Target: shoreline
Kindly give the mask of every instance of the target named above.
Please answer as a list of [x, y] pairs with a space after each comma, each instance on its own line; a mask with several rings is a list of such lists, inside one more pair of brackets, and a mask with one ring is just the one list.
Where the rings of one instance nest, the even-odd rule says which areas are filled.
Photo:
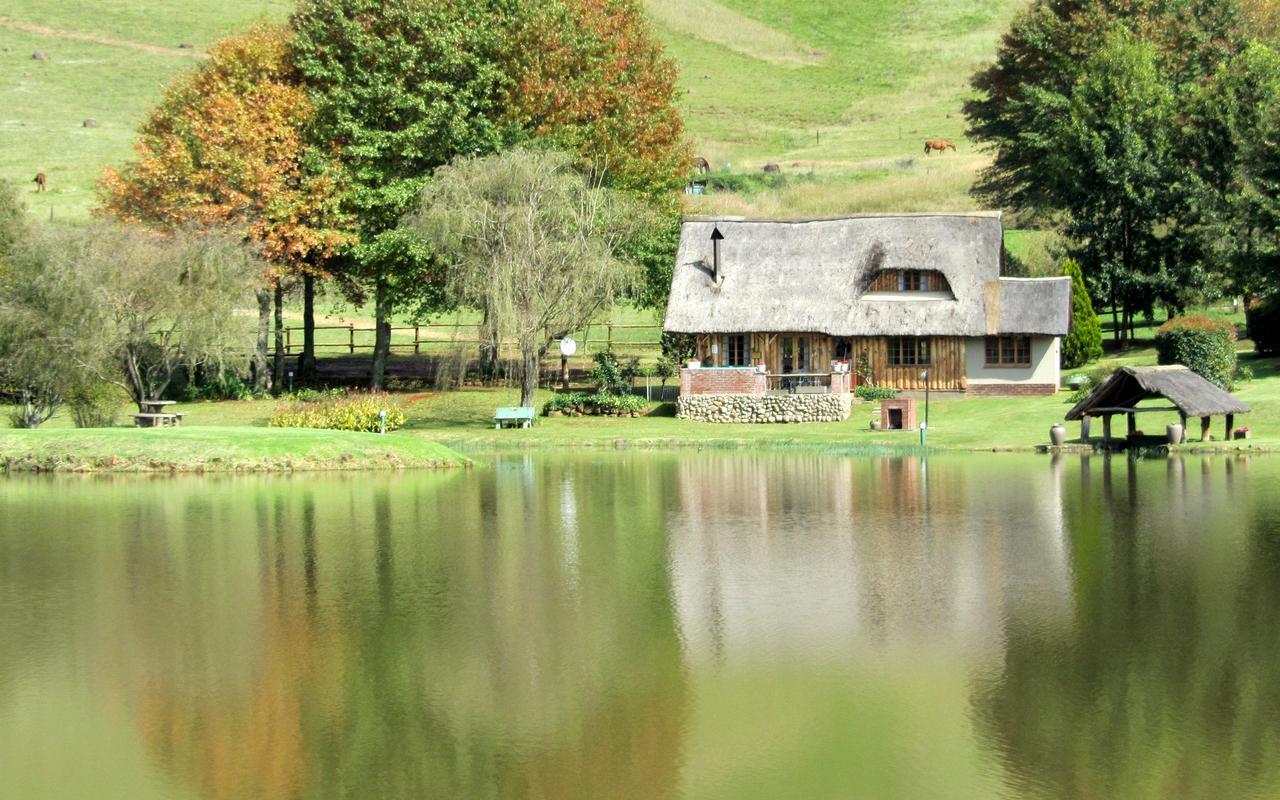
[[122, 473], [149, 474], [273, 473], [337, 471], [392, 471], [414, 469], [453, 469], [471, 467], [471, 460], [446, 445], [420, 437], [391, 434], [385, 435], [309, 429], [282, 429], [228, 426], [224, 427], [145, 429], [136, 428], [0, 430], [0, 470], [6, 474], [69, 473], [94, 474]]

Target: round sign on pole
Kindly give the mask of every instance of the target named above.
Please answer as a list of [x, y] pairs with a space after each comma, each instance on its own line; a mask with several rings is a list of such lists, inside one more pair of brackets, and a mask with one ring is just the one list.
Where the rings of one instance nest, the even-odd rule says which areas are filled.
[[560, 351], [563, 357], [571, 357], [576, 353], [577, 347], [576, 341], [572, 338], [566, 337], [560, 341]]

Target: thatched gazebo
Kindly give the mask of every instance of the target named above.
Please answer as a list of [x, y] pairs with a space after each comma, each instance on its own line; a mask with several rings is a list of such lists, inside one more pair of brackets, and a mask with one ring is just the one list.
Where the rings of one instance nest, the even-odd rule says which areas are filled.
[[[1186, 424], [1188, 417], [1201, 417], [1201, 440], [1209, 437], [1210, 417], [1225, 416], [1225, 439], [1231, 439], [1235, 413], [1249, 413], [1250, 407], [1219, 387], [1182, 365], [1141, 367], [1126, 366], [1118, 368], [1086, 398], [1073, 407], [1065, 416], [1066, 421], [1081, 421], [1081, 441], [1088, 441], [1090, 422], [1093, 417], [1102, 417], [1104, 442], [1111, 439], [1111, 417], [1117, 414], [1127, 414], [1129, 435], [1136, 433], [1135, 414], [1140, 413], [1177, 411], [1183, 427], [1183, 442], [1186, 437]], [[1152, 397], [1161, 397], [1171, 402], [1172, 406], [1138, 407], [1139, 403]]]

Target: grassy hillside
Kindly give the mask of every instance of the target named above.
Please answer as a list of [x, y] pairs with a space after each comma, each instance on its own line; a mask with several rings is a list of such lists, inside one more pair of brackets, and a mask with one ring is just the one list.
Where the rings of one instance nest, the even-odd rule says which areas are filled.
[[[686, 117], [697, 149], [717, 170], [756, 172], [769, 161], [781, 164], [784, 185], [740, 193], [720, 193], [691, 201], [695, 211], [784, 214], [969, 208], [967, 189], [983, 158], [964, 142], [959, 110], [972, 69], [992, 54], [996, 38], [1022, 0], [754, 0], [646, 0], [661, 37], [681, 65]], [[29, 187], [36, 171], [49, 175], [49, 193], [28, 195], [34, 214], [79, 219], [94, 205], [92, 186], [103, 165], [126, 159], [135, 126], [170, 78], [193, 65], [207, 44], [260, 18], [283, 19], [291, 4], [286, 0], [171, 0], [144, 4], [133, 0], [7, 0], [0, 13], [0, 174]], [[924, 158], [921, 144], [926, 137], [956, 140], [960, 152]], [[96, 129], [81, 126], [87, 117], [99, 121]], [[48, 60], [31, 60], [38, 49]]]

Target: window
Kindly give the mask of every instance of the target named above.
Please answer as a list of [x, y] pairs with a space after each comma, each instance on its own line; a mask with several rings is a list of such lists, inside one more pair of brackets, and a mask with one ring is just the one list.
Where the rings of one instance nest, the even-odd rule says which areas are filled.
[[808, 366], [809, 356], [809, 341], [807, 336], [782, 336], [780, 340], [781, 361], [782, 373], [806, 372]]
[[887, 341], [887, 358], [889, 366], [930, 366], [930, 340], [925, 337], [889, 337]]
[[747, 335], [727, 335], [722, 345], [723, 351], [722, 362], [721, 366], [732, 367], [742, 367], [749, 366], [750, 354]]
[[904, 270], [899, 273], [899, 291], [923, 291], [927, 290], [928, 283], [925, 272], [920, 270]]
[[1031, 366], [1031, 341], [1029, 336], [1002, 336], [1000, 337], [987, 337], [985, 341], [985, 361], [987, 366]]

